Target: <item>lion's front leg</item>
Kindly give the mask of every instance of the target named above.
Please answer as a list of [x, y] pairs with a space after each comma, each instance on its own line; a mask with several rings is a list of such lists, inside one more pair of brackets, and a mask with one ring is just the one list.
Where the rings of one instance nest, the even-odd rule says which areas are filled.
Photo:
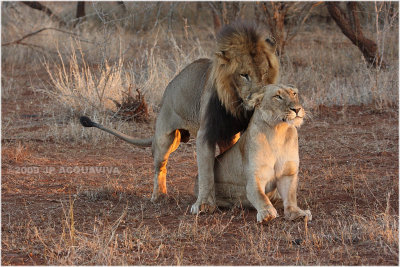
[[285, 218], [288, 220], [293, 220], [304, 217], [308, 217], [308, 220], [312, 220], [312, 216], [310, 210], [304, 210], [300, 209], [297, 205], [297, 195], [296, 190], [297, 192], [298, 178], [297, 173], [289, 176], [283, 176], [278, 178], [277, 185], [278, 191], [281, 196], [283, 201]]
[[266, 222], [278, 217], [278, 214], [267, 195], [265, 193], [265, 184], [266, 180], [262, 183], [260, 178], [254, 175], [250, 175], [251, 179], [247, 179], [246, 190], [246, 194], [248, 199], [251, 203], [257, 210], [257, 222]]
[[215, 148], [215, 144], [211, 144], [203, 139], [203, 131], [199, 131], [197, 136], [196, 145], [197, 158], [198, 170], [198, 197], [196, 202], [192, 205], [191, 210], [191, 214], [196, 214], [200, 212], [213, 212], [216, 207], [215, 195], [214, 174]]

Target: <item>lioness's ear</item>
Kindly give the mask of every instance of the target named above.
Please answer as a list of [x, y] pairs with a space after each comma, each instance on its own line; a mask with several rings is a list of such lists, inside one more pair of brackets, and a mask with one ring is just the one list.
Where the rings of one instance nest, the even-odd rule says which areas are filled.
[[265, 39], [265, 40], [272, 52], [275, 53], [277, 46], [275, 38], [271, 36], [270, 36]]
[[214, 54], [225, 63], [228, 63], [230, 61], [228, 57], [226, 55], [225, 51], [219, 51]]

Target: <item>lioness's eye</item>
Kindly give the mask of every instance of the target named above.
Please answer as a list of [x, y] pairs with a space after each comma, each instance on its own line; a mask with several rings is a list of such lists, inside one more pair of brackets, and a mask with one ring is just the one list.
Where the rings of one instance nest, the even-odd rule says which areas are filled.
[[241, 74], [239, 75], [249, 81], [250, 79], [249, 80], [249, 75], [247, 74]]
[[279, 95], [274, 96], [280, 100], [282, 100], [282, 97]]

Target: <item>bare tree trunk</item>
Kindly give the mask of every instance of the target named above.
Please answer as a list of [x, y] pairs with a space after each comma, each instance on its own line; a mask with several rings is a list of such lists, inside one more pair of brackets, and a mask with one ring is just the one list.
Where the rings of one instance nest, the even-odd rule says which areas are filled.
[[[319, 5], [319, 3], [301, 2], [270, 2], [261, 2], [261, 6], [264, 13], [266, 22], [270, 29], [271, 33], [274, 37], [276, 41], [277, 45], [277, 51], [278, 55], [282, 55], [285, 47], [297, 34], [304, 23], [308, 18], [313, 8]], [[285, 19], [290, 20], [286, 26], [285, 24]], [[288, 16], [289, 13], [292, 16]]]
[[222, 5], [222, 12], [224, 23], [225, 24], [229, 24], [235, 21], [238, 17], [240, 9], [240, 3], [238, 2], [223, 2]]
[[288, 10], [288, 3], [282, 2], [269, 2], [271, 8], [268, 7], [266, 3], [262, 3], [262, 6], [267, 19], [267, 22], [271, 31], [271, 32], [275, 39], [277, 44], [277, 51], [278, 55], [282, 54], [285, 45], [284, 26], [284, 21], [286, 14]]
[[78, 1], [77, 4], [76, 16], [76, 20], [74, 24], [74, 28], [77, 25], [84, 19], [85, 15], [85, 2], [83, 1]]
[[59, 25], [65, 26], [65, 22], [55, 14], [49, 8], [42, 4], [37, 1], [24, 1], [20, 2], [32, 8], [43, 12], [53, 19], [59, 23], [61, 24]]
[[218, 32], [220, 28], [224, 25], [229, 24], [233, 22], [237, 19], [240, 12], [240, 5], [242, 5], [238, 2], [209, 2], [211, 9], [213, 17], [214, 27], [215, 32]]
[[127, 12], [127, 9], [123, 1], [117, 1], [117, 3], [121, 8], [123, 11], [123, 12]]
[[357, 2], [347, 2], [347, 9], [349, 18], [347, 18], [345, 13], [339, 6], [337, 2], [326, 2], [329, 13], [341, 30], [351, 41], [355, 45], [359, 48], [367, 62], [370, 66], [375, 67], [384, 67], [386, 66], [378, 52], [378, 47], [375, 42], [365, 37], [364, 37], [360, 23], [357, 11]]
[[85, 15], [85, 2], [83, 1], [78, 1], [77, 4], [77, 9], [76, 18], [79, 19], [83, 18]]
[[222, 26], [221, 22], [217, 13], [213, 12], [213, 17], [214, 29], [216, 33], [220, 30]]

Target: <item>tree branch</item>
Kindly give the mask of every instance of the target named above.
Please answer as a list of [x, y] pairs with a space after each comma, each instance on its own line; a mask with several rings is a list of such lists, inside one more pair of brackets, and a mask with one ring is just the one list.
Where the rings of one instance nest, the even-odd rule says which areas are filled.
[[341, 30], [351, 41], [355, 45], [359, 48], [369, 65], [376, 67], [380, 66], [383, 67], [386, 65], [382, 60], [378, 52], [376, 43], [369, 39], [364, 37], [359, 22], [358, 17], [355, 11], [356, 5], [350, 6], [351, 12], [350, 11], [351, 16], [356, 15], [352, 18], [354, 23], [354, 27], [357, 30], [353, 30], [353, 28], [351, 25], [351, 19], [347, 19], [344, 12], [338, 5], [336, 2], [326, 2], [329, 13]]
[[26, 5], [32, 8], [43, 12], [49, 16], [50, 17], [54, 19], [58, 22], [61, 24], [59, 25], [65, 26], [65, 22], [55, 14], [47, 7], [37, 1], [22, 1], [21, 3]]
[[[66, 31], [59, 29], [50, 27], [46, 27], [25, 35], [19, 39], [10, 42], [4, 43], [0, 46], [7, 46], [17, 44], [22, 44], [22, 41], [37, 34], [46, 30], [53, 30], [61, 32], [67, 34], [79, 37], [79, 35], [75, 33]], [[94, 43], [89, 41], [87, 41], [89, 40], [80, 39], [81, 41], [89, 43]]]

